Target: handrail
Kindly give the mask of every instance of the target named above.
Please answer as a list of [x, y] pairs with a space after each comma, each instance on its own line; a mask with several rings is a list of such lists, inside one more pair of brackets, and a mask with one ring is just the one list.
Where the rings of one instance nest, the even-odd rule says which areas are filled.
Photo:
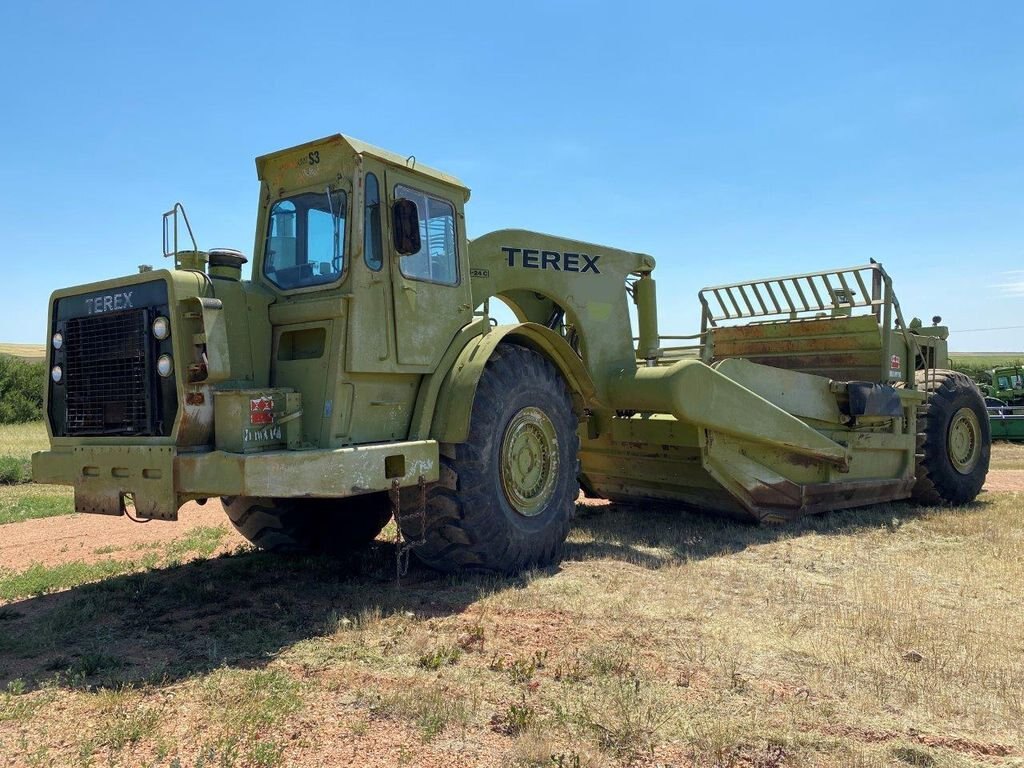
[[759, 279], [737, 283], [705, 287], [698, 294], [703, 310], [702, 331], [717, 325], [719, 321], [782, 315], [788, 315], [791, 319], [801, 313], [861, 307], [870, 307], [881, 321], [880, 310], [888, 302], [881, 289], [883, 281], [888, 277], [880, 264], [872, 264], [836, 269], [828, 271]]
[[[800, 314], [832, 312], [832, 316], [850, 314], [854, 308], [869, 308], [883, 330], [881, 366], [884, 372], [888, 370], [891, 352], [889, 330], [895, 327], [901, 334], [912, 359], [902, 365], [904, 385], [915, 389], [916, 358], [922, 357], [920, 345], [910, 332], [892, 287], [892, 280], [880, 263], [872, 260], [869, 264], [810, 273], [759, 279], [737, 283], [706, 287], [697, 294], [702, 306], [701, 335], [705, 334], [722, 321], [783, 316], [790, 320], [802, 319]], [[926, 381], [931, 377], [932, 369], [925, 368]]]
[[[178, 253], [178, 212], [180, 211], [193, 246], [193, 251], [199, 251], [198, 246], [184, 208], [181, 202], [176, 202], [172, 209], [163, 214], [163, 254], [165, 258], [172, 256]], [[168, 219], [173, 217], [173, 250], [169, 249], [168, 226]]]

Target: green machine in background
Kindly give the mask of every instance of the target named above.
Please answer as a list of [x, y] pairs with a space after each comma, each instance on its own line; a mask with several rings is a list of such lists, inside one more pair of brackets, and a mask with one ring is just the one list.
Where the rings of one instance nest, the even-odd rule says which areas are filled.
[[[421, 561], [443, 570], [475, 569], [506, 572], [559, 560], [580, 491], [614, 500], [657, 500], [758, 521], [785, 521], [805, 514], [913, 497], [928, 503], [971, 501], [981, 489], [989, 464], [989, 423], [980, 391], [968, 378], [946, 369], [946, 328], [905, 322], [889, 276], [880, 264], [715, 286], [700, 291], [701, 332], [685, 338], [660, 334], [651, 255], [531, 231], [506, 229], [467, 239], [465, 215], [470, 190], [450, 175], [348, 137], [336, 135], [256, 159], [260, 186], [251, 281], [242, 279], [243, 254], [229, 249], [199, 250], [180, 205], [165, 215], [165, 252], [174, 267], [60, 290], [50, 298], [47, 405], [50, 448], [32, 458], [35, 480], [74, 486], [77, 511], [173, 520], [183, 502], [221, 497], [230, 520], [253, 544], [277, 551], [339, 550], [367, 543], [393, 515]], [[496, 326], [489, 312], [496, 298], [511, 307], [517, 322]], [[630, 322], [630, 301], [636, 307], [636, 337]]]

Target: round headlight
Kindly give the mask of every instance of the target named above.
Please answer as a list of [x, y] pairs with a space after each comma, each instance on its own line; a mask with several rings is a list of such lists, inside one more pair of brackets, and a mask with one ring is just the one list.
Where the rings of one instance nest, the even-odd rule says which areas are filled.
[[159, 316], [152, 322], [152, 332], [155, 338], [159, 340], [164, 340], [168, 338], [170, 334], [170, 323], [167, 317]]
[[61, 349], [63, 345], [63, 338], [62, 333], [58, 332], [53, 333], [52, 340], [52, 345], [55, 350]]
[[160, 376], [165, 377], [171, 376], [173, 372], [173, 362], [170, 355], [164, 354], [159, 357], [157, 361], [157, 370]]
[[57, 365], [54, 365], [51, 370], [51, 377], [54, 383], [60, 383], [63, 377], [63, 372], [61, 366]]

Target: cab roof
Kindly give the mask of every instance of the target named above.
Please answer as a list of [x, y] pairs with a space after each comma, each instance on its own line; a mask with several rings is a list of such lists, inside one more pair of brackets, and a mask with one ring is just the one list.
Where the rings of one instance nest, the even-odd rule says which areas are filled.
[[306, 152], [314, 148], [323, 148], [327, 145], [339, 144], [353, 153], [371, 157], [391, 166], [423, 175], [443, 183], [463, 190], [467, 201], [470, 196], [470, 189], [456, 177], [418, 162], [413, 155], [406, 157], [390, 151], [341, 134], [334, 134], [323, 138], [257, 157], [255, 161], [259, 178], [263, 180], [265, 176], [264, 172], [268, 162], [284, 156], [299, 152]]

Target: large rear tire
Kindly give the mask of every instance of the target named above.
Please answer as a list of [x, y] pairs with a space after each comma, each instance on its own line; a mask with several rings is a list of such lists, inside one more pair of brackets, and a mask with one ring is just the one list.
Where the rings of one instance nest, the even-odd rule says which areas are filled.
[[926, 392], [928, 397], [925, 405], [919, 408], [917, 423], [918, 440], [916, 481], [912, 492], [915, 499], [926, 504], [952, 503], [961, 504], [972, 501], [982, 489], [989, 466], [991, 442], [990, 425], [984, 399], [976, 384], [964, 374], [948, 370], [935, 370], [926, 378], [923, 370], [917, 373], [917, 386]]
[[578, 495], [576, 422], [566, 384], [553, 365], [536, 351], [502, 342], [489, 359], [480, 380], [472, 407], [469, 436], [465, 443], [444, 446], [440, 480], [427, 490], [425, 514], [418, 514], [419, 489], [403, 489], [401, 528], [406, 540], [423, 542], [412, 550], [427, 566], [443, 571], [465, 570], [512, 573], [531, 567], [549, 565], [560, 561]]
[[339, 554], [357, 549], [367, 544], [377, 536], [391, 518], [391, 508], [387, 493], [377, 493], [342, 499], [294, 499], [247, 497], [222, 497], [222, 503], [232, 524], [248, 540], [260, 549], [281, 553], [308, 553]]

